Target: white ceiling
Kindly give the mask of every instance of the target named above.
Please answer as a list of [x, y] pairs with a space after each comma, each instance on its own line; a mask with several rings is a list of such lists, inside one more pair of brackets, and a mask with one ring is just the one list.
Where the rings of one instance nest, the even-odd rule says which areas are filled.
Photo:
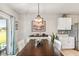
[[[40, 9], [40, 14], [42, 13], [45, 14], [49, 14], [47, 13], [52, 14], [50, 13], [55, 14], [64, 14], [62, 13], [71, 14], [79, 14], [79, 3], [40, 3], [40, 7], [39, 5]], [[11, 4], [7, 4], [7, 5], [18, 13], [23, 13], [21, 14], [26, 13], [37, 13], [38, 10], [37, 6], [38, 8], [38, 4], [36, 3], [9, 3]]]

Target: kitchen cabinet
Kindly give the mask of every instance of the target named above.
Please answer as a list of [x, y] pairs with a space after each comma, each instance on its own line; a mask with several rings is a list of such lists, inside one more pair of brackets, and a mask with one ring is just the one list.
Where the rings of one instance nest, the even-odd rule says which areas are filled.
[[60, 42], [61, 40], [62, 49], [74, 49], [75, 48], [75, 44], [74, 37], [71, 37], [66, 35], [62, 35], [60, 36], [59, 37]]
[[59, 18], [57, 24], [57, 29], [60, 30], [71, 30], [72, 20], [71, 18], [65, 18], [61, 17], [63, 18]]

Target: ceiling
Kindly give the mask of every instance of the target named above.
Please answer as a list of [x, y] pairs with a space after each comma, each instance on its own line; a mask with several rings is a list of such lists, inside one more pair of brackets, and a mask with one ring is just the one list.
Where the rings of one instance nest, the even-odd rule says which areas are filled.
[[[40, 10], [39, 8], [40, 12], [41, 15], [41, 13], [46, 14], [64, 14], [62, 13], [71, 14], [79, 14], [79, 3], [40, 3], [39, 6]], [[11, 8], [18, 13], [24, 14], [24, 13], [28, 14], [29, 13], [37, 13], [38, 11], [38, 4], [36, 3], [8, 3], [10, 4], [5, 4], [7, 5]]]

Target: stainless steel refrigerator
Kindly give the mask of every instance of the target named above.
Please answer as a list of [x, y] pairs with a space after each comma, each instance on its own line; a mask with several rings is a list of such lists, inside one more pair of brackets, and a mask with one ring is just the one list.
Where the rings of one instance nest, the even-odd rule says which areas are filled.
[[75, 50], [79, 50], [79, 23], [76, 23], [72, 25], [72, 27], [71, 31], [67, 32], [69, 33], [69, 36], [71, 36], [75, 37], [75, 43], [74, 41], [75, 45]]

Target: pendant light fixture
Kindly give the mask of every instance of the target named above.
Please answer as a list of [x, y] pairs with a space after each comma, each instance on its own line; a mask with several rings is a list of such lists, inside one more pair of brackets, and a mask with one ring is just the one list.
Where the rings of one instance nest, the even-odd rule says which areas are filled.
[[43, 24], [43, 19], [39, 14], [39, 2], [38, 5], [38, 14], [34, 21], [40, 23], [38, 24]]

